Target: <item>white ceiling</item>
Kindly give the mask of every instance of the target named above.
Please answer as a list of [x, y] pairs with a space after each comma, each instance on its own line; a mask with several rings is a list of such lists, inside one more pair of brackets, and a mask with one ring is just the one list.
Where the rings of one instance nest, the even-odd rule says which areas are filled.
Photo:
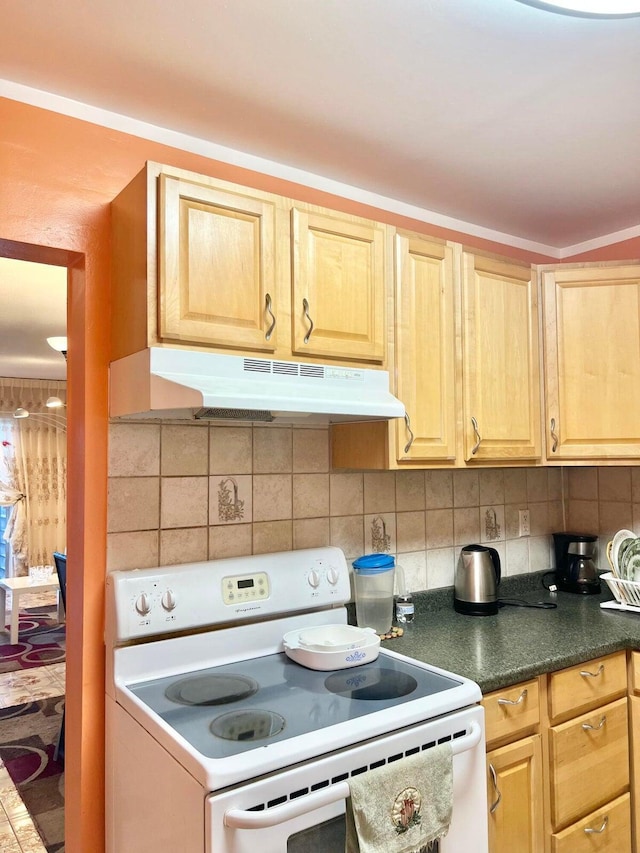
[[0, 257], [0, 359], [0, 377], [44, 379], [66, 379], [66, 362], [61, 353], [54, 350], [47, 344], [46, 337], [66, 336], [67, 288], [67, 272], [66, 268], [31, 263]]
[[67, 0], [63, 3], [3, 2], [0, 35], [0, 78], [124, 115], [334, 180], [446, 217], [560, 250], [623, 231], [622, 237], [640, 233], [640, 19], [596, 20], [549, 13], [514, 0], [186, 0]]

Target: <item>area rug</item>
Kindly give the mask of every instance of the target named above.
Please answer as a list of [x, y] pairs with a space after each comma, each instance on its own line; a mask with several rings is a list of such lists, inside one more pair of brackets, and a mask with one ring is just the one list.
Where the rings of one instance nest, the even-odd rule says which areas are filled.
[[52, 758], [59, 734], [65, 697], [60, 696], [0, 709], [0, 758], [12, 779], [40, 835], [48, 853], [61, 853], [64, 849], [64, 774], [63, 765]]
[[0, 673], [36, 667], [65, 661], [65, 625], [56, 621], [56, 606], [43, 606], [23, 609], [19, 615], [19, 629], [18, 644], [11, 645], [9, 635], [0, 633]]

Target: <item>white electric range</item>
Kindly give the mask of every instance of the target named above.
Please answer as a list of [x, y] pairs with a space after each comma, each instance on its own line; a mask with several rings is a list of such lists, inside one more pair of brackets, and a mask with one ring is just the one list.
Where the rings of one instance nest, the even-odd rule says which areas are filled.
[[265, 853], [341, 853], [344, 849], [344, 809], [349, 777], [451, 740], [454, 757], [454, 808], [450, 831], [440, 843], [441, 853], [487, 851], [484, 721], [479, 687], [470, 680], [397, 654], [385, 644], [376, 660], [360, 666], [327, 672], [308, 669], [290, 660], [283, 652], [282, 637], [286, 632], [314, 625], [345, 624], [351, 592], [348, 568], [341, 550], [329, 547], [112, 573], [107, 577], [107, 743], [107, 853], [157, 853], [176, 849], [189, 853], [253, 853], [257, 842]]

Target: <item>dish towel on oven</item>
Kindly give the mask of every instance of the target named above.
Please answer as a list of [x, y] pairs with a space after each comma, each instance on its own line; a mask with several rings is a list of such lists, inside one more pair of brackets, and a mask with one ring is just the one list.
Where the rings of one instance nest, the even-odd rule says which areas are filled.
[[445, 743], [349, 779], [350, 793], [346, 807], [346, 853], [429, 853], [437, 848], [434, 842], [447, 834], [451, 820], [453, 801], [453, 766], [451, 744]]

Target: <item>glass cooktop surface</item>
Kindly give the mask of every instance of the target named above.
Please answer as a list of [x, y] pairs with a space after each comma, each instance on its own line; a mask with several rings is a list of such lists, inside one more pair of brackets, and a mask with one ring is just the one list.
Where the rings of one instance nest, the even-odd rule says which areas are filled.
[[393, 713], [393, 709], [409, 701], [424, 698], [459, 686], [460, 682], [404, 660], [382, 654], [372, 663], [337, 671], [324, 672], [307, 669], [280, 653], [170, 677], [166, 677], [128, 686], [129, 690], [204, 756], [211, 758], [223, 758], [380, 711]]

